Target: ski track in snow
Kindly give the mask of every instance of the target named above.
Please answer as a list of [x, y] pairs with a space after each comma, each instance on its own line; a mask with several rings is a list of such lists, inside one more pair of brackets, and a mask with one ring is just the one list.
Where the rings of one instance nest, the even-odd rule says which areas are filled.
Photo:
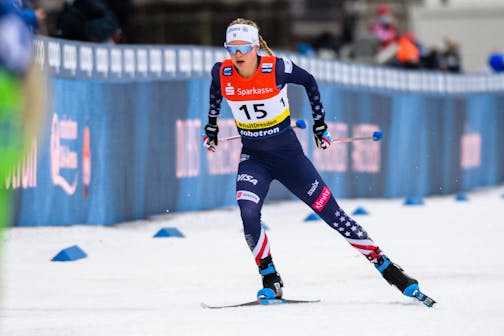
[[[268, 203], [263, 210], [263, 221], [270, 227], [268, 233], [275, 263], [285, 283], [284, 296], [290, 299], [322, 299], [320, 303], [311, 304], [246, 307], [215, 310], [203, 309], [199, 303], [223, 305], [253, 300], [261, 282], [252, 256], [244, 240], [239, 213], [237, 207], [201, 212], [176, 213], [110, 227], [82, 226], [63, 227], [11, 228], [6, 233], [3, 246], [2, 283], [2, 309], [0, 313], [0, 334], [8, 336], [51, 336], [90, 335], [94, 336], [165, 335], [504, 335], [504, 295], [500, 288], [504, 282], [504, 263], [500, 246], [504, 230], [504, 186], [468, 193], [469, 202], [456, 202], [453, 196], [425, 198], [425, 206], [402, 206], [402, 199], [369, 199], [337, 200], [349, 215], [360, 205], [371, 213], [366, 216], [353, 216], [391, 259], [420, 281], [420, 289], [440, 303], [437, 308], [430, 309], [402, 295], [382, 279], [378, 272], [335, 231], [321, 221], [303, 222], [312, 211], [299, 201]], [[49, 261], [62, 249], [77, 244], [87, 253], [89, 257], [74, 262], [58, 263]], [[177, 227], [187, 238], [151, 238], [161, 227]]]

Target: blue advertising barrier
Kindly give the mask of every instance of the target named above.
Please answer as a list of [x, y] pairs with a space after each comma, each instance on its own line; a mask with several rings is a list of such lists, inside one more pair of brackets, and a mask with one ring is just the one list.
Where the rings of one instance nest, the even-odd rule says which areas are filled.
[[[221, 49], [189, 46], [109, 46], [69, 42], [53, 39], [36, 39], [36, 63], [49, 70], [52, 100], [44, 130], [46, 135], [35, 138], [32, 149], [23, 164], [14, 168], [4, 185], [16, 191], [15, 225], [26, 226], [86, 224], [107, 225], [168, 212], [199, 210], [235, 205], [235, 180], [241, 145], [239, 140], [220, 143], [216, 153], [208, 153], [200, 143], [208, 109], [209, 73], [214, 62], [227, 56]], [[449, 194], [502, 183], [504, 176], [504, 75], [454, 75], [405, 71], [307, 58], [294, 54], [281, 53], [315, 75], [318, 81], [332, 137], [367, 136], [380, 129], [385, 135], [381, 142], [368, 141], [334, 144], [326, 151], [316, 150], [310, 129], [296, 131], [308, 157], [313, 161], [337, 198], [362, 197], [415, 197]], [[288, 86], [292, 118], [304, 118], [311, 126], [311, 111], [303, 87]], [[237, 134], [228, 106], [224, 102], [219, 120], [220, 135], [224, 137]], [[278, 183], [273, 183], [268, 200], [292, 199], [290, 193]]]

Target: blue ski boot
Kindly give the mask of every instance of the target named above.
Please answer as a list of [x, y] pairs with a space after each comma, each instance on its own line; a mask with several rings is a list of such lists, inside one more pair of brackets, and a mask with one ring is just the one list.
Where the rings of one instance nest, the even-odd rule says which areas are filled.
[[408, 276], [400, 266], [391, 262], [385, 255], [383, 255], [377, 259], [375, 266], [389, 284], [394, 286], [398, 288], [404, 295], [411, 297], [415, 297], [415, 295], [419, 290], [418, 281]]
[[263, 288], [257, 292], [257, 299], [281, 299], [283, 294], [282, 288], [283, 284], [282, 280], [279, 274], [276, 270], [272, 261], [271, 255], [261, 260], [261, 264], [259, 267], [259, 272], [262, 277]]

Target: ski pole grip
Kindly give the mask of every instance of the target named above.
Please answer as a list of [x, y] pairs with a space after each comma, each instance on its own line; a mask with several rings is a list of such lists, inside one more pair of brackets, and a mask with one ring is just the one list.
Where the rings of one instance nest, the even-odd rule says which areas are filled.
[[304, 129], [306, 128], [306, 122], [302, 119], [298, 119], [300, 120], [296, 120], [295, 125], [297, 128]]
[[380, 131], [375, 131], [373, 134], [373, 141], [380, 141], [383, 137], [383, 133]]

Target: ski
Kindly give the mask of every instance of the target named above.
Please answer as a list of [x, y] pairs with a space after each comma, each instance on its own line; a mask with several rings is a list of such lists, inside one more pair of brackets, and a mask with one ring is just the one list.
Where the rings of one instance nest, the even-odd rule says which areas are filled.
[[432, 308], [437, 302], [433, 299], [420, 291], [421, 290], [417, 290], [413, 293], [413, 297], [428, 307]]
[[250, 306], [272, 305], [285, 304], [295, 304], [312, 303], [316, 303], [321, 301], [319, 300], [302, 300], [280, 299], [259, 299], [252, 301], [248, 302], [229, 305], [209, 305], [205, 303], [201, 303], [202, 308], [212, 309], [235, 308]]

